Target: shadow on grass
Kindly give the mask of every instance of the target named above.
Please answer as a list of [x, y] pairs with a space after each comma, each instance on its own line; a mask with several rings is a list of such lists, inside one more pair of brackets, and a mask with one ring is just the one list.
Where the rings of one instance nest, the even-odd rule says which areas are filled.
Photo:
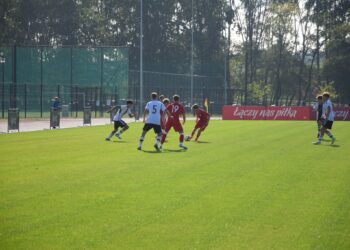
[[141, 150], [142, 152], [154, 154], [161, 153], [182, 153], [187, 151], [188, 150], [180, 149], [175, 150], [171, 149], [163, 149], [162, 151], [148, 150]]
[[113, 143], [129, 143], [127, 141], [123, 141], [117, 140], [118, 141], [113, 141]]
[[316, 146], [321, 146], [332, 147], [337, 148], [342, 147], [340, 145], [336, 144], [313, 144]]
[[212, 142], [204, 141], [197, 141], [197, 143], [203, 144], [207, 144]]

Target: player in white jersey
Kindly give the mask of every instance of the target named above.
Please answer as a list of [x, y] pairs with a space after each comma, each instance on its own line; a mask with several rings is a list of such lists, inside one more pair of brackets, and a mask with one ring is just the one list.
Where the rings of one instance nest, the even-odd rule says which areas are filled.
[[[114, 123], [114, 129], [110, 134], [105, 140], [108, 141], [112, 138], [114, 134], [117, 138], [121, 139], [120, 135], [128, 129], [129, 127], [126, 122], [122, 120], [122, 117], [126, 114], [130, 115], [128, 116], [133, 118], [134, 114], [132, 114], [131, 109], [133, 105], [133, 101], [129, 100], [126, 103], [126, 105], [121, 105], [120, 107], [116, 113], [113, 119]], [[117, 110], [117, 106], [116, 106], [107, 112], [113, 112], [111, 111]], [[122, 129], [118, 132], [117, 132], [120, 126]]]
[[335, 116], [332, 103], [330, 99], [330, 95], [328, 92], [324, 92], [323, 95], [322, 118], [321, 116], [322, 127], [320, 132], [321, 132], [317, 142], [314, 142], [314, 144], [321, 144], [321, 142], [325, 133], [331, 138], [331, 144], [334, 144], [336, 138], [335, 138], [329, 130], [333, 128], [332, 127], [334, 120], [334, 116]]
[[[156, 138], [156, 142], [154, 146], [158, 152], [159, 151], [160, 151], [159, 147], [162, 134], [161, 123], [162, 116], [165, 111], [166, 113], [166, 108], [162, 102], [158, 101], [157, 97], [158, 97], [157, 93], [153, 92], [151, 95], [152, 100], [146, 104], [145, 110], [144, 113], [143, 121], [145, 124], [143, 128], [143, 131], [139, 141], [139, 145], [137, 149], [141, 151], [143, 141], [146, 134], [150, 129], [153, 129], [157, 136]], [[147, 120], [146, 118], [147, 115]]]

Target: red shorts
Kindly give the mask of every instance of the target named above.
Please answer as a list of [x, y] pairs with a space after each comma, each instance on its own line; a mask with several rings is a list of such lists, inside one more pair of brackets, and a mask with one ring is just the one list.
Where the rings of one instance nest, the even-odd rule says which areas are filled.
[[173, 127], [175, 131], [175, 132], [179, 132], [183, 131], [183, 128], [179, 120], [169, 119], [168, 120], [165, 127], [165, 131], [167, 132]]
[[203, 131], [204, 131], [208, 124], [208, 121], [202, 121], [200, 120], [196, 123], [195, 128], [198, 129], [198, 128], [201, 129]]

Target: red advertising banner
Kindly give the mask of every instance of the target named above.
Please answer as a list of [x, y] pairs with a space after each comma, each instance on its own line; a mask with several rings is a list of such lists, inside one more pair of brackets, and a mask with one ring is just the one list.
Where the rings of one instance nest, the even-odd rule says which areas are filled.
[[[350, 121], [350, 107], [336, 107], [335, 109], [334, 107], [335, 116], [335, 120], [342, 121]], [[312, 111], [311, 121], [312, 120], [314, 120], [316, 116], [316, 112], [314, 111]]]
[[[271, 106], [267, 107], [259, 106], [223, 106], [222, 115], [223, 120], [316, 120], [316, 112], [310, 107], [277, 107]], [[350, 107], [334, 107], [335, 116], [335, 120], [350, 121]]]
[[272, 106], [267, 107], [257, 106], [224, 106], [222, 113], [222, 119], [225, 120], [310, 120], [311, 114], [311, 107], [276, 107]]

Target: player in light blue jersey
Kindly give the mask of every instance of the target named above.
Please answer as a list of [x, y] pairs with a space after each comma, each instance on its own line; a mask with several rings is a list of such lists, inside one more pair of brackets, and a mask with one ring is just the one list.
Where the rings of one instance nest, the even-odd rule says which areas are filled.
[[331, 144], [335, 144], [334, 143], [336, 139], [330, 131], [332, 128], [334, 120], [335, 114], [333, 110], [333, 105], [330, 99], [330, 95], [328, 92], [324, 92], [323, 95], [322, 118], [321, 116], [322, 127], [320, 133], [320, 135], [317, 142], [313, 143], [317, 145], [322, 143], [321, 142], [325, 133], [331, 138]]

